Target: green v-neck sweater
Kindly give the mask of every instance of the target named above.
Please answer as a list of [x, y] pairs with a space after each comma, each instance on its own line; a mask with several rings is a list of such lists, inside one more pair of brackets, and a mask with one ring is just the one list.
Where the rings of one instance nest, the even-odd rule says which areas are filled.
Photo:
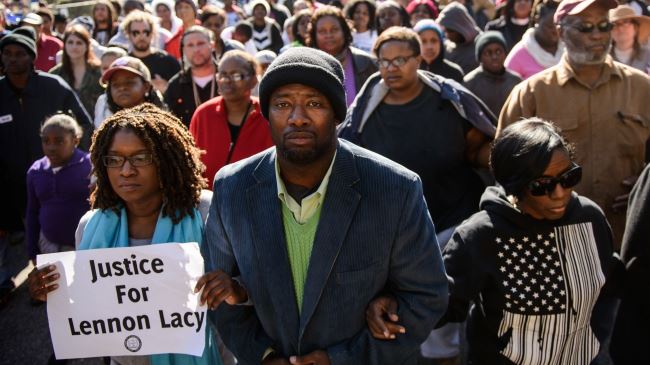
[[299, 224], [295, 219], [291, 211], [287, 208], [285, 204], [282, 204], [282, 212], [285, 236], [294, 285], [294, 289], [299, 311], [302, 310], [304, 287], [306, 279], [315, 236], [318, 225], [322, 205], [318, 207], [315, 213], [303, 224]]

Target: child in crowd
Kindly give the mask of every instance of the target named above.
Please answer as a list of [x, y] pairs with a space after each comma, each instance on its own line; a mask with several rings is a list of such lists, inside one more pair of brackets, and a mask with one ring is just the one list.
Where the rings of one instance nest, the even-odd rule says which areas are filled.
[[28, 199], [26, 217], [26, 241], [30, 259], [35, 260], [37, 254], [75, 250], [75, 231], [80, 219], [89, 208], [89, 192], [91, 165], [89, 154], [76, 148], [82, 135], [82, 129], [73, 117], [63, 114], [57, 114], [47, 119], [41, 128], [41, 135], [44, 157], [34, 162], [27, 173]]
[[487, 31], [477, 37], [476, 46], [476, 58], [481, 65], [463, 77], [465, 86], [483, 101], [497, 118], [507, 98], [515, 85], [522, 81], [520, 77], [515, 73], [506, 69], [504, 65], [506, 57], [506, 43], [505, 39], [501, 33], [497, 31]]
[[119, 47], [114, 46], [112, 47], [108, 47], [104, 53], [101, 57], [101, 68], [102, 74], [107, 70], [113, 62], [117, 59], [128, 55], [127, 51]]
[[[93, 122], [95, 129], [99, 128], [106, 117], [111, 114], [107, 101], [107, 96], [105, 92], [98, 97], [95, 107], [93, 117]], [[128, 55], [126, 51], [119, 47], [108, 47], [105, 52], [101, 57], [101, 70], [102, 74], [109, 69], [111, 64], [117, 59]]]
[[264, 50], [256, 53], [255, 58], [257, 62], [257, 68], [256, 72], [258, 81], [258, 83], [252, 91], [252, 96], [259, 96], [259, 83], [266, 72], [266, 71], [269, 66], [277, 57], [276, 53], [270, 50]]

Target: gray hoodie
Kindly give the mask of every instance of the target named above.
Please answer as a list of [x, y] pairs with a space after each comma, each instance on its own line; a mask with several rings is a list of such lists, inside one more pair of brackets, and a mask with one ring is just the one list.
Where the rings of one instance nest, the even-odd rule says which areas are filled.
[[445, 47], [448, 60], [457, 64], [462, 68], [465, 74], [467, 74], [478, 66], [478, 62], [475, 57], [474, 51], [475, 49], [474, 42], [477, 35], [481, 33], [475, 22], [468, 12], [464, 5], [457, 2], [452, 2], [443, 9], [438, 18], [437, 22], [446, 29], [453, 30], [462, 35], [465, 39], [465, 43], [459, 44], [452, 42], [447, 39], [445, 42]]

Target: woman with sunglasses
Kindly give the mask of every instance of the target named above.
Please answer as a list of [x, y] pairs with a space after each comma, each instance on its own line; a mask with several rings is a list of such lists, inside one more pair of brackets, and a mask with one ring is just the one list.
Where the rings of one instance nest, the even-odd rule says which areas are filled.
[[[93, 136], [90, 157], [97, 181], [91, 193], [90, 202], [92, 209], [82, 217], [75, 235], [76, 250], [137, 246], [175, 242], [202, 242], [204, 226], [212, 194], [202, 189], [207, 185], [201, 175], [204, 167], [200, 159], [200, 151], [195, 145], [192, 137], [182, 123], [173, 115], [147, 103], [133, 108], [122, 110], [106, 120]], [[209, 325], [206, 329], [206, 345], [202, 357], [176, 354], [112, 358], [111, 364], [221, 364], [216, 343]], [[32, 272], [28, 280], [30, 295], [35, 300], [46, 301], [48, 292], [58, 289], [59, 275], [51, 265]], [[227, 288], [232, 288], [235, 283], [227, 277], [203, 277], [200, 282], [211, 288], [218, 280]], [[215, 304], [211, 290], [201, 293], [201, 301]], [[236, 296], [237, 303], [247, 299]]]
[[[491, 167], [499, 186], [487, 188], [480, 202], [480, 211], [458, 226], [442, 254], [450, 285], [449, 307], [440, 324], [467, 320], [467, 335], [470, 364], [559, 364], [588, 365], [599, 352], [600, 344], [596, 336], [603, 312], [599, 310], [607, 294], [604, 288], [610, 269], [613, 247], [610, 228], [602, 211], [595, 203], [575, 193], [572, 189], [581, 181], [582, 169], [572, 159], [572, 146], [561, 136], [557, 127], [543, 120], [532, 118], [511, 125], [494, 141], [490, 158]], [[387, 338], [382, 333], [385, 327], [396, 329], [399, 324], [376, 319], [384, 312], [395, 312], [392, 300], [381, 297], [370, 304], [369, 311], [369, 326], [376, 338]]]

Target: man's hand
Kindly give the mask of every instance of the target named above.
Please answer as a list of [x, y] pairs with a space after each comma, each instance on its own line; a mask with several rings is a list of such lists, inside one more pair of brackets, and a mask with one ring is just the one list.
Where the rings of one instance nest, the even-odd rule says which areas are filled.
[[231, 305], [247, 302], [248, 298], [246, 291], [237, 281], [232, 279], [228, 274], [220, 270], [217, 270], [203, 275], [196, 284], [195, 293], [203, 290], [200, 300], [202, 305], [207, 303], [209, 309], [215, 309], [224, 301]]
[[291, 356], [289, 360], [291, 365], [330, 365], [330, 361], [327, 352], [321, 350], [317, 350], [306, 355], [300, 356]]
[[407, 333], [404, 327], [397, 324], [398, 318], [397, 314], [398, 305], [395, 298], [387, 296], [380, 296], [373, 300], [369, 305], [366, 311], [366, 318], [370, 331], [374, 338], [384, 340], [395, 339], [397, 334]]
[[32, 299], [40, 301], [46, 301], [48, 293], [58, 288], [59, 286], [56, 282], [61, 275], [55, 272], [56, 267], [53, 265], [49, 265], [41, 269], [34, 268], [28, 277], [27, 282], [30, 295]]

